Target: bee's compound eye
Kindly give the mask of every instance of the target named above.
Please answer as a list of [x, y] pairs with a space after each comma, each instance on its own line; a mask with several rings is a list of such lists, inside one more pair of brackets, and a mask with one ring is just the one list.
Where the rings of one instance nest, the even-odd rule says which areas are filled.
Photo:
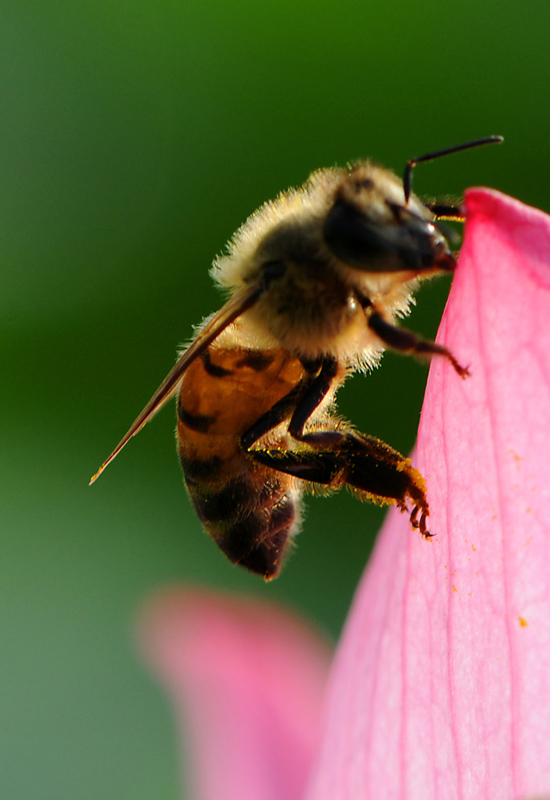
[[331, 251], [335, 256], [351, 266], [361, 269], [376, 269], [375, 260], [385, 255], [391, 249], [379, 227], [370, 223], [364, 214], [355, 206], [342, 200], [337, 200], [326, 218], [323, 230], [324, 239]]

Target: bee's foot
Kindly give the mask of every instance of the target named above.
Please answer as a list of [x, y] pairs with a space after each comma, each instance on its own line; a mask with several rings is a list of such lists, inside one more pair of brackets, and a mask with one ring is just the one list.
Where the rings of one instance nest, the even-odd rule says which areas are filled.
[[413, 528], [418, 529], [424, 538], [429, 539], [435, 535], [428, 530], [426, 522], [429, 515], [429, 510], [427, 506], [423, 507], [418, 504], [414, 506], [410, 515], [410, 521]]

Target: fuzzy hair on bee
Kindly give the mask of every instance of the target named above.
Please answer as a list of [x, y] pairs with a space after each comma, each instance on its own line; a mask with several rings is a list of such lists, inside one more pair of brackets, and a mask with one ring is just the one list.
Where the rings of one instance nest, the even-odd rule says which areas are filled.
[[334, 491], [346, 486], [362, 499], [381, 504], [396, 504], [425, 538], [431, 537], [427, 524], [429, 509], [424, 479], [407, 458], [377, 438], [360, 433], [336, 414], [335, 395], [349, 375], [375, 367], [385, 349], [418, 356], [446, 358], [461, 378], [469, 374], [445, 347], [419, 337], [397, 324], [409, 311], [415, 289], [426, 277], [454, 271], [456, 261], [437, 219], [462, 219], [460, 207], [424, 203], [411, 192], [412, 170], [417, 163], [503, 139], [489, 137], [424, 155], [407, 163], [404, 179], [366, 160], [345, 168], [319, 169], [299, 188], [286, 191], [251, 215], [230, 241], [226, 253], [213, 261], [212, 278], [230, 296], [224, 306], [198, 326], [193, 340], [109, 458], [92, 479], [93, 483], [114, 457], [168, 399], [177, 394], [177, 446], [188, 494], [206, 531], [232, 561], [270, 580], [278, 575], [300, 525], [302, 495], [308, 491]]

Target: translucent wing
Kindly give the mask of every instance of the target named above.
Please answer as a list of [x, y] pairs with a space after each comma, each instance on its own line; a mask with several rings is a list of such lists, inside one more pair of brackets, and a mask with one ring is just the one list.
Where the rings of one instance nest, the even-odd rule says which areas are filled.
[[263, 290], [261, 286], [255, 285], [241, 290], [228, 300], [224, 305], [207, 323], [190, 346], [182, 355], [115, 449], [90, 480], [90, 485], [94, 483], [108, 465], [122, 449], [132, 437], [136, 435], [156, 412], [174, 395], [178, 384], [185, 371], [189, 366], [215, 339], [226, 328], [238, 317], [257, 302]]

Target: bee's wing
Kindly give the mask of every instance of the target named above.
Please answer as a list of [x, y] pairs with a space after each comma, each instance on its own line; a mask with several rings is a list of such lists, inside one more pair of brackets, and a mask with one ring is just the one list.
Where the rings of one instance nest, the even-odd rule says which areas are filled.
[[104, 470], [131, 438], [137, 434], [149, 420], [175, 393], [177, 386], [185, 371], [189, 366], [214, 340], [217, 336], [245, 311], [256, 303], [263, 291], [262, 287], [256, 284], [239, 291], [227, 301], [221, 309], [212, 316], [189, 347], [182, 355], [115, 449], [90, 480], [90, 485], [94, 483]]

